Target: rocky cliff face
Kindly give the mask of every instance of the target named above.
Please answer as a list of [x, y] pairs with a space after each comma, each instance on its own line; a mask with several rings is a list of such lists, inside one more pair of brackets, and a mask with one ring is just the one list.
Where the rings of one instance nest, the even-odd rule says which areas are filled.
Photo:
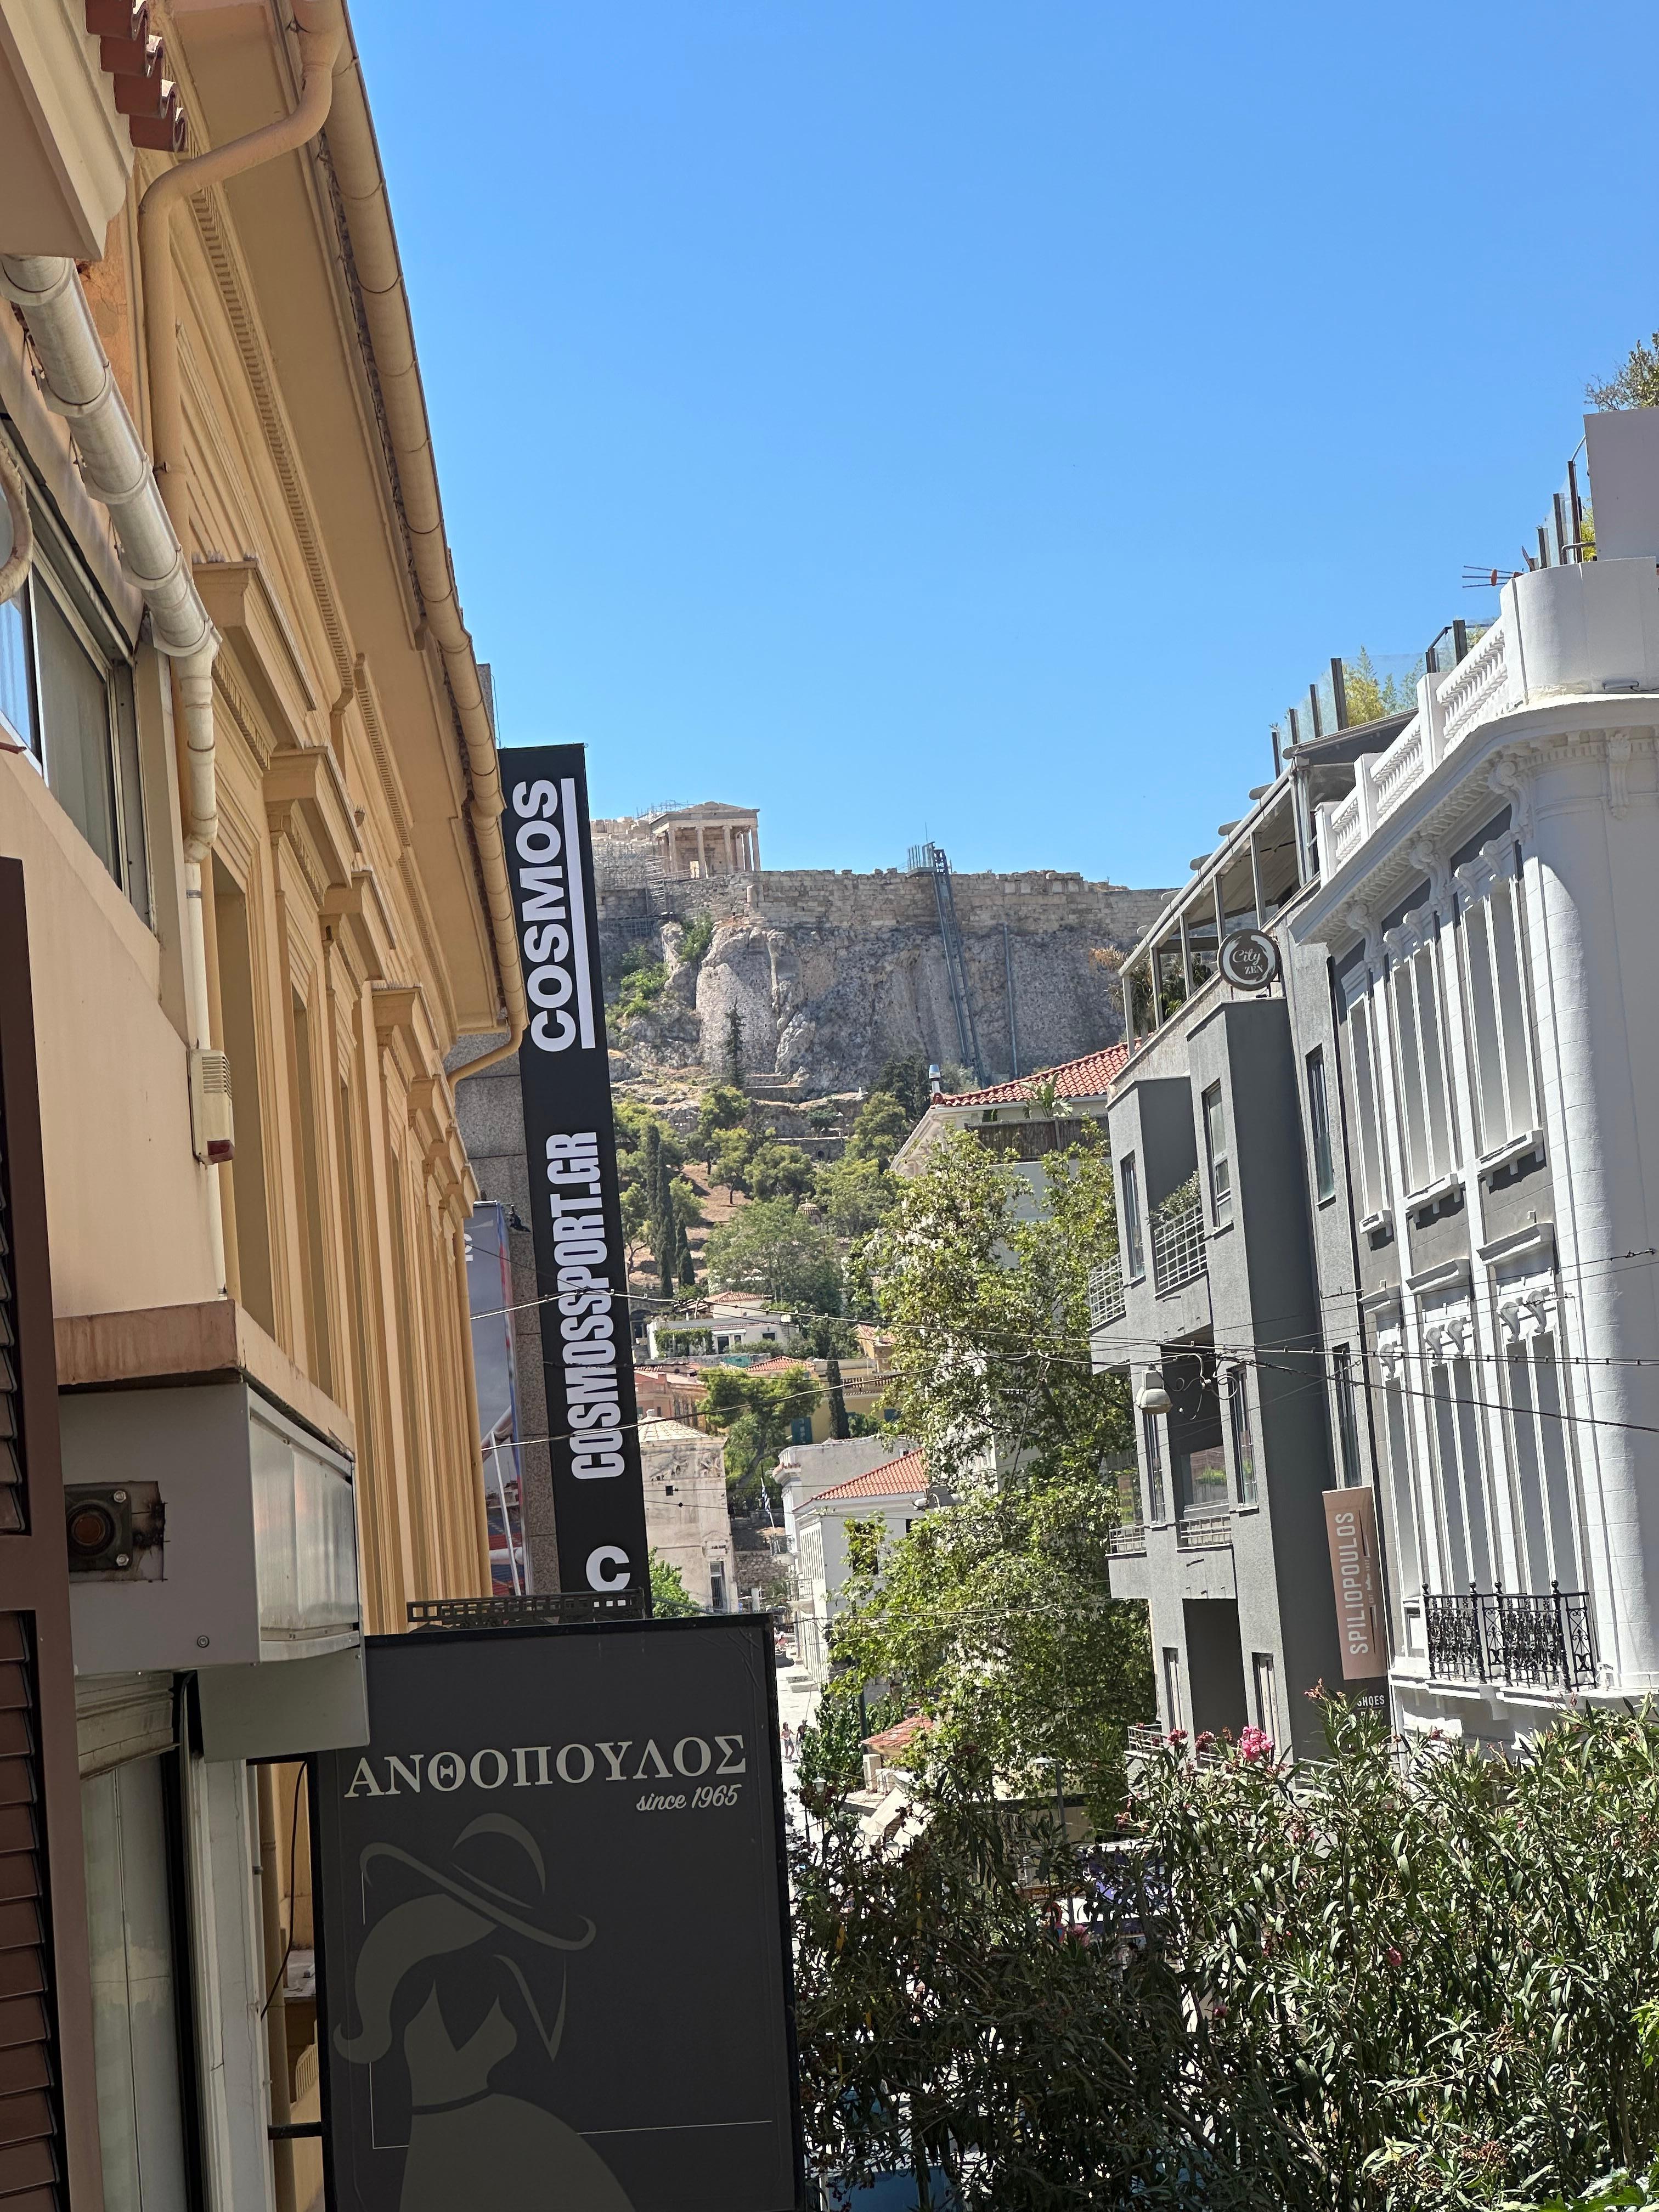
[[[939, 1064], [965, 1063], [931, 876], [890, 871], [865, 875], [803, 871], [660, 884], [653, 894], [600, 895], [608, 965], [631, 943], [659, 941], [672, 972], [661, 1003], [614, 1040], [632, 1058], [668, 1065], [720, 1064], [733, 1007], [742, 1020], [746, 1073], [799, 1080], [813, 1094], [868, 1086], [890, 1056], [918, 1053]], [[952, 884], [980, 1069], [988, 1081], [1051, 1065], [1113, 1042], [1122, 1030], [1114, 957], [1136, 941], [1170, 894], [1085, 882], [1081, 876], [1037, 872], [956, 876]], [[715, 933], [695, 970], [678, 961], [683, 925], [699, 912], [709, 915]]]

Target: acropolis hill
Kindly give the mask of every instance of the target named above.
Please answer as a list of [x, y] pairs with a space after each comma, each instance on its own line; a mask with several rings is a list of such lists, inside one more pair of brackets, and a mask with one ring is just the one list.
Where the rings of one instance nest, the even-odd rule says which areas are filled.
[[[929, 865], [867, 872], [732, 867], [732, 858], [760, 858], [755, 811], [709, 802], [593, 824], [607, 981], [613, 987], [635, 947], [669, 967], [668, 984], [650, 1012], [612, 1022], [612, 1043], [643, 1073], [648, 1067], [714, 1073], [722, 1060], [732, 1006], [741, 1017], [746, 1075], [807, 1097], [867, 1087], [890, 1056], [920, 1053], [945, 1067], [965, 1064], [957, 1006], [963, 983], [982, 1076], [994, 1079], [1070, 1059], [1115, 1041], [1122, 1030], [1115, 962], [1151, 922], [1170, 893], [1121, 887], [1059, 871], [951, 874], [948, 889], [960, 959], [955, 994], [934, 869]], [[687, 924], [705, 915], [715, 927], [702, 958], [686, 963], [679, 954]]]

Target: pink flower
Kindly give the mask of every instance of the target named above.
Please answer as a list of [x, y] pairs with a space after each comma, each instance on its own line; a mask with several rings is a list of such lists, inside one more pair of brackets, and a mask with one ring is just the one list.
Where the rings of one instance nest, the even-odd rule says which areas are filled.
[[1248, 1762], [1273, 1758], [1275, 1749], [1273, 1740], [1258, 1727], [1248, 1726], [1241, 1732], [1238, 1747], [1242, 1759]]
[[1184, 1744], [1187, 1740], [1187, 1732], [1180, 1728], [1170, 1731], [1168, 1739], [1169, 1742], [1174, 1745]]
[[1389, 1945], [1385, 1951], [1385, 1957], [1392, 1968], [1398, 1969], [1403, 1965], [1403, 1955], [1397, 1948]]

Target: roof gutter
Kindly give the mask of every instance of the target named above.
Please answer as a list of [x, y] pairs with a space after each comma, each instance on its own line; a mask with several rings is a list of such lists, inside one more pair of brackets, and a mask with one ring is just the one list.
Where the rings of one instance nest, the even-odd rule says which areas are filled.
[[504, 801], [495, 734], [470, 635], [462, 618], [445, 530], [431, 435], [416, 352], [412, 321], [359, 58], [349, 27], [325, 135], [342, 201], [400, 491], [406, 532], [426, 624], [440, 652], [463, 744], [470, 793], [466, 811], [479, 860], [509, 1036], [506, 1043], [453, 1071], [453, 1079], [477, 1074], [516, 1052], [526, 1025], [527, 1012], [501, 826]]

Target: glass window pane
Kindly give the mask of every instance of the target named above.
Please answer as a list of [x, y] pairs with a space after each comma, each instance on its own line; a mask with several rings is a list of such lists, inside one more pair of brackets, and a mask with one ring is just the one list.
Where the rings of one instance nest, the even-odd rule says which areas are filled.
[[37, 587], [33, 593], [39, 655], [39, 684], [45, 761], [49, 787], [117, 881], [120, 875], [115, 825], [109, 690], [104, 674], [86, 651], [49, 592]]
[[1317, 1197], [1322, 1200], [1330, 1198], [1334, 1193], [1334, 1173], [1323, 1052], [1316, 1049], [1306, 1060], [1310, 1133]]
[[131, 672], [118, 665], [113, 678], [123, 859], [123, 880], [132, 906], [147, 923], [152, 921], [137, 725]]
[[1535, 1396], [1553, 1577], [1565, 1591], [1583, 1588], [1577, 1540], [1567, 1412], [1562, 1402], [1561, 1379], [1553, 1334], [1534, 1339]]
[[1211, 1085], [1203, 1095], [1202, 1103], [1210, 1171], [1213, 1217], [1219, 1223], [1231, 1213], [1231, 1180], [1225, 1115], [1220, 1085]]
[[38, 751], [30, 662], [31, 659], [27, 603], [27, 587], [0, 607], [0, 724], [5, 725], [0, 734]]
[[1406, 1183], [1407, 1191], [1423, 1188], [1432, 1179], [1429, 1166], [1430, 1155], [1423, 1103], [1422, 1077], [1418, 1048], [1416, 1014], [1408, 967], [1396, 966], [1392, 974], [1395, 1017], [1399, 1085], [1403, 1120]]
[[1446, 1082], [1441, 1055], [1439, 1027], [1435, 1003], [1435, 975], [1431, 952], [1425, 948], [1413, 959], [1419, 1006], [1419, 1030], [1429, 1138], [1429, 1155], [1425, 1182], [1434, 1180], [1445, 1173], [1450, 1160]]
[[1131, 1279], [1139, 1279], [1146, 1272], [1136, 1162], [1132, 1155], [1123, 1160], [1121, 1172], [1124, 1252], [1127, 1274]]
[[1507, 1356], [1512, 1432], [1523, 1553], [1523, 1588], [1538, 1593], [1547, 1590], [1552, 1572], [1544, 1516], [1543, 1479], [1538, 1451], [1538, 1427], [1533, 1400], [1531, 1368], [1528, 1347], [1522, 1343], [1511, 1346]]
[[1399, 1593], [1403, 1601], [1420, 1596], [1423, 1583], [1403, 1386], [1397, 1382], [1386, 1386], [1383, 1393], [1385, 1427], [1389, 1468], [1389, 1486], [1395, 1540]]
[[1480, 1151], [1493, 1152], [1508, 1139], [1506, 1095], [1499, 1042], [1497, 1007], [1492, 985], [1487, 909], [1483, 902], [1468, 908], [1463, 919], [1474, 1051]]
[[1370, 1035], [1370, 1008], [1362, 1001], [1351, 1009], [1347, 1023], [1353, 1084], [1359, 1127], [1364, 1202], [1362, 1212], [1367, 1215], [1384, 1211], [1384, 1192], [1377, 1103]]
[[1508, 1085], [1509, 1134], [1518, 1137], [1534, 1127], [1529, 1058], [1513, 889], [1505, 882], [1495, 887], [1491, 898], [1491, 933], [1497, 988], [1498, 1016]]
[[94, 2044], [106, 2212], [172, 2212], [189, 2201], [179, 2069], [179, 2024], [161, 1762], [153, 1759], [131, 1763], [83, 1784], [82, 1796], [94, 2011]]

